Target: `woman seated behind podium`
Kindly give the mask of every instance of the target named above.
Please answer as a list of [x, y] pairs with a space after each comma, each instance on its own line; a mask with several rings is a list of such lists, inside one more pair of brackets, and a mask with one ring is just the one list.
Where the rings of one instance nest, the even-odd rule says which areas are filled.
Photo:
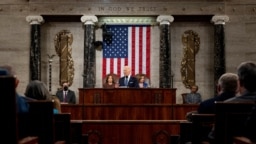
[[138, 79], [139, 83], [139, 88], [148, 88], [149, 87], [148, 83], [145, 82], [145, 76], [144, 75], [140, 75]]
[[[52, 101], [52, 97], [50, 93], [47, 89], [45, 84], [42, 82], [38, 80], [34, 80], [30, 82], [27, 86], [25, 92], [25, 96], [32, 99], [37, 100], [47, 100]], [[54, 108], [53, 112], [56, 113], [60, 112], [58, 111], [57, 111], [55, 107]]]
[[116, 82], [115, 81], [114, 77], [110, 74], [108, 74], [106, 78], [106, 80], [104, 84], [103, 83], [103, 88], [117, 88], [118, 86]]

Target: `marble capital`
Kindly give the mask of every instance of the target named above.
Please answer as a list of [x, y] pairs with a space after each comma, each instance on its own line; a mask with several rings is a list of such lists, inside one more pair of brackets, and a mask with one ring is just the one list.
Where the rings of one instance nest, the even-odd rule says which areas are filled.
[[219, 24], [225, 25], [224, 24], [229, 21], [229, 17], [226, 15], [216, 15], [214, 16], [213, 16], [211, 21], [216, 25]]
[[174, 21], [174, 17], [170, 15], [161, 15], [157, 17], [157, 22], [161, 23], [160, 24], [160, 25], [165, 24], [170, 25], [170, 23]]
[[96, 21], [97, 22], [98, 22], [98, 18], [96, 16], [90, 15], [86, 15], [88, 16], [82, 16], [81, 18], [81, 22], [85, 23], [83, 24], [86, 25], [94, 25]]
[[26, 21], [30, 23], [31, 25], [36, 24], [40, 24], [44, 22], [44, 21], [43, 17], [38, 15], [39, 16], [35, 15], [34, 16], [30, 15], [32, 16], [27, 16], [26, 19]]

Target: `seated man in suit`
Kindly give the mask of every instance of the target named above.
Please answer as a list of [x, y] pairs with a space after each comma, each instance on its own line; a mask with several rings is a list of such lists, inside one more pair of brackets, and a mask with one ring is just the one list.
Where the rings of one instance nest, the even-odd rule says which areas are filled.
[[119, 79], [119, 87], [125, 87], [125, 86], [133, 88], [137, 88], [139, 87], [138, 82], [136, 77], [131, 76], [131, 68], [128, 66], [124, 66], [123, 72], [124, 74], [124, 76]]
[[69, 83], [65, 82], [63, 83], [63, 87], [62, 89], [57, 91], [56, 94], [56, 95], [59, 99], [61, 103], [63, 103], [76, 104], [76, 99], [75, 92], [69, 89]]
[[215, 113], [215, 101], [224, 101], [228, 99], [236, 96], [238, 92], [238, 86], [239, 86], [238, 82], [238, 78], [237, 74], [231, 73], [225, 73], [219, 78], [217, 88], [218, 95], [204, 101], [200, 103], [200, 104], [198, 108], [198, 113], [213, 114]]
[[[254, 102], [255, 104], [256, 98], [256, 63], [252, 61], [245, 61], [247, 62], [243, 62], [238, 66], [237, 71], [237, 72], [239, 79], [239, 89], [240, 95], [226, 100], [225, 102], [229, 103], [229, 102], [233, 103], [246, 102]], [[251, 141], [256, 142], [256, 136], [255, 138], [256, 128], [256, 122], [255, 124], [256, 116], [256, 105], [254, 105], [247, 119], [244, 123], [244, 127], [242, 131], [241, 130], [241, 135], [246, 137], [250, 139]]]

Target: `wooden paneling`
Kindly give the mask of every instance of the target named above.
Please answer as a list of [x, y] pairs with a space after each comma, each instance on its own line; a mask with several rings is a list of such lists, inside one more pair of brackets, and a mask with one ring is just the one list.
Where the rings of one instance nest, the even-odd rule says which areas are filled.
[[71, 119], [74, 119], [81, 120], [85, 117], [83, 116], [84, 112], [83, 107], [85, 106], [78, 104], [61, 104], [61, 109], [62, 113], [70, 113], [71, 115]]
[[172, 112], [173, 114], [172, 119], [175, 120], [181, 120], [186, 119], [186, 116], [187, 112], [196, 111], [197, 111], [199, 105], [197, 104], [174, 104], [172, 108], [173, 112]]
[[185, 120], [186, 118], [186, 113], [192, 111], [197, 110], [198, 106], [197, 104], [185, 104], [187, 105], [179, 104], [140, 104], [142, 105], [136, 104], [127, 104], [123, 105], [117, 104], [89, 104], [85, 105], [77, 104], [78, 105], [72, 104], [63, 104], [61, 105], [62, 109], [62, 112], [67, 113], [71, 113], [71, 119], [76, 120]]
[[108, 104], [104, 105], [86, 105], [84, 108], [84, 116], [85, 114], [84, 120], [160, 120], [168, 120], [172, 119], [172, 116], [171, 105], [145, 105], [134, 105], [136, 104], [130, 105], [113, 105]]
[[28, 137], [23, 138], [18, 141], [18, 144], [38, 144], [38, 137], [32, 137], [28, 136]]
[[83, 133], [88, 133], [86, 134], [94, 133], [93, 138], [89, 135], [88, 139], [89, 143], [93, 141], [95, 141], [94, 142], [98, 140], [105, 144], [117, 143], [118, 144], [140, 144], [144, 143], [147, 144], [151, 144], [153, 140], [157, 133], [161, 131], [166, 132], [167, 132], [169, 136], [174, 135], [178, 135], [179, 133], [179, 125], [181, 121], [169, 120], [103, 120], [105, 121], [99, 120], [93, 120], [95, 121], [87, 120], [83, 120]]
[[113, 89], [93, 88], [80, 88], [79, 91], [79, 104], [161, 104], [175, 104], [176, 102], [176, 89], [168, 89], [148, 88], [143, 89], [139, 88], [117, 88]]
[[[65, 104], [61, 104], [62, 112], [71, 113], [71, 123], [77, 126], [81, 124], [82, 128], [76, 127], [76, 131], [82, 131], [83, 135], [82, 137], [79, 133], [81, 132], [76, 132], [79, 137], [74, 138], [74, 134], [71, 138], [77, 141], [86, 141], [86, 143], [102, 143], [106, 144], [119, 143], [123, 144], [160, 143], [170, 143], [171, 136], [176, 136], [180, 134], [180, 122], [186, 122], [186, 113], [197, 109], [198, 105], [190, 104], [182, 105], [184, 104], [176, 104], [176, 89], [166, 89], [148, 88], [144, 89], [124, 88], [111, 89], [93, 88], [79, 88], [79, 104], [75, 105]], [[160, 139], [163, 142], [159, 142]]]

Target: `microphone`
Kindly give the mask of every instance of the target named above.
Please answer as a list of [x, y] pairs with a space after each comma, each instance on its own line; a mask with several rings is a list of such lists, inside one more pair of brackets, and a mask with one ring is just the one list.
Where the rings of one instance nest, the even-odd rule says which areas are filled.
[[128, 76], [125, 76], [125, 78], [128, 78]]

